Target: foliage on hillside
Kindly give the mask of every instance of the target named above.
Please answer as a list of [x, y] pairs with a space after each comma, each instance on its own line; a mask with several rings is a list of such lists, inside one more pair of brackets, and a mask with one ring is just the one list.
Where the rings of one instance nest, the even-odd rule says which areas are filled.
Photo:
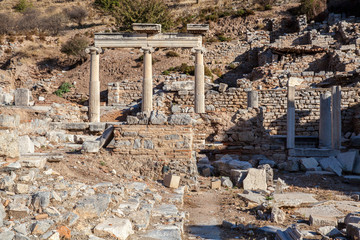
[[310, 20], [315, 20], [323, 18], [324, 14], [325, 15], [327, 8], [327, 1], [325, 0], [301, 0], [301, 3], [300, 10], [302, 14], [306, 14], [307, 18]]

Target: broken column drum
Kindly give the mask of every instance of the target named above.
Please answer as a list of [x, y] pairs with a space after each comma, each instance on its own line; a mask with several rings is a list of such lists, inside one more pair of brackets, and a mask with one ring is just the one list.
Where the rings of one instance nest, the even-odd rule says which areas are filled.
[[144, 53], [143, 82], [143, 86], [142, 97], [143, 95], [142, 104], [142, 112], [150, 112], [153, 110], [152, 101], [153, 94], [152, 73], [152, 54], [155, 50], [152, 48], [143, 48], [140, 50]]
[[247, 94], [247, 104], [248, 108], [258, 108], [258, 92], [256, 91], [249, 91]]
[[92, 122], [100, 122], [100, 91], [99, 70], [99, 55], [102, 51], [101, 48], [94, 47], [86, 48], [86, 52], [90, 54], [91, 56], [90, 74], [89, 93], [89, 121]]

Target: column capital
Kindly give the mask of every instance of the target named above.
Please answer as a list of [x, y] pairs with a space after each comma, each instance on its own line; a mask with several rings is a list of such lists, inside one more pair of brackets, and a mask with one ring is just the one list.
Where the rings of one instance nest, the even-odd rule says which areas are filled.
[[95, 55], [103, 53], [103, 49], [102, 49], [98, 47], [91, 46], [85, 49], [86, 54], [87, 53], [93, 55]]
[[197, 48], [193, 48], [190, 50], [194, 53], [198, 53], [199, 52], [203, 54], [207, 52], [207, 50], [203, 47], [195, 47]]
[[150, 47], [142, 47], [140, 50], [140, 52], [147, 53], [153, 53], [154, 52], [154, 48]]

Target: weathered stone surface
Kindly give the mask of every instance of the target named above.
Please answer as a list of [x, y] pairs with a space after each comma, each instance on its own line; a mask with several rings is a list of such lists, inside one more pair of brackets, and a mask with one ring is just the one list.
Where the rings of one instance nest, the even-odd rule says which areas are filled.
[[246, 177], [243, 182], [243, 188], [246, 190], [267, 190], [267, 185], [266, 170], [264, 169], [258, 169], [250, 168]]
[[19, 148], [20, 154], [34, 153], [34, 143], [33, 143], [28, 135], [24, 135], [26, 136], [20, 136], [19, 139]]
[[331, 216], [327, 216], [321, 215], [311, 214], [309, 219], [310, 223], [310, 225], [317, 226], [337, 226], [337, 221], [336, 217]]
[[259, 164], [258, 169], [264, 169], [266, 172], [266, 180], [267, 186], [272, 186], [273, 184], [273, 178], [274, 174], [273, 170], [269, 164], [262, 164], [264, 165], [260, 165]]
[[85, 197], [81, 200], [76, 203], [75, 208], [75, 213], [79, 215], [82, 218], [93, 218], [98, 216], [104, 212], [107, 209], [110, 202], [110, 195], [104, 194], [98, 194], [98, 195], [87, 197]]
[[100, 147], [100, 141], [87, 141], [83, 143], [82, 147], [82, 151], [86, 153], [95, 153], [99, 151]]
[[335, 173], [339, 176], [343, 175], [342, 174], [342, 169], [343, 167], [339, 161], [334, 157], [330, 157], [328, 158], [323, 158], [319, 160], [320, 165], [323, 169], [327, 171], [331, 171]]
[[303, 215], [307, 218], [308, 217], [310, 217], [310, 215], [321, 217], [344, 217], [345, 215], [344, 213], [338, 210], [335, 206], [331, 205], [319, 205], [321, 206], [316, 206], [309, 208], [301, 208], [295, 211], [297, 212], [302, 215]]
[[281, 224], [282, 223], [286, 220], [286, 216], [285, 212], [281, 210], [281, 209], [277, 207], [273, 207], [272, 209], [270, 218], [273, 222]]
[[150, 123], [154, 125], [162, 125], [166, 123], [167, 121], [167, 117], [163, 112], [157, 111], [153, 111], [151, 114], [150, 119]]
[[316, 170], [319, 165], [318, 161], [314, 158], [302, 158], [300, 161], [301, 166], [301, 170], [308, 171], [312, 171]]
[[89, 123], [89, 130], [92, 132], [101, 132], [105, 131], [106, 123], [98, 122], [93, 122]]
[[360, 224], [353, 223], [349, 223], [351, 224], [348, 224], [346, 228], [347, 236], [351, 238], [352, 240], [356, 240], [360, 239]]
[[16, 234], [11, 231], [3, 231], [5, 232], [0, 233], [0, 239], [5, 240], [13, 240], [13, 239], [15, 235]]
[[233, 183], [231, 181], [229, 177], [221, 177], [221, 183], [223, 187], [231, 188], [233, 187]]
[[262, 159], [259, 161], [259, 165], [263, 165], [267, 164], [270, 165], [271, 168], [275, 167], [276, 165], [275, 161], [268, 159]]
[[169, 124], [174, 125], [190, 125], [192, 123], [192, 119], [190, 115], [188, 114], [175, 114], [171, 115], [169, 120]]
[[104, 221], [96, 226], [94, 230], [94, 233], [99, 236], [103, 237], [110, 236], [115, 236], [117, 239], [126, 240], [128, 236], [134, 233], [133, 228], [132, 230], [132, 225], [129, 219], [124, 219], [115, 217], [113, 218], [109, 218]]
[[221, 157], [220, 160], [216, 161], [213, 163], [214, 167], [218, 170], [221, 175], [229, 176], [232, 169], [237, 169], [246, 170], [252, 167], [252, 165], [248, 162], [244, 161], [240, 161], [235, 159], [230, 155], [225, 155]]
[[114, 136], [114, 127], [111, 125], [107, 127], [99, 139], [99, 148], [103, 148], [107, 147], [109, 143], [113, 140]]
[[167, 174], [164, 178], [163, 182], [166, 187], [173, 188], [178, 188], [180, 183], [180, 176], [173, 175], [171, 174]]
[[2, 170], [7, 172], [10, 171], [15, 171], [21, 169], [21, 164], [18, 160], [17, 162], [14, 162], [4, 166]]
[[239, 187], [239, 188], [243, 186], [243, 181], [246, 177], [248, 171], [246, 170], [231, 169], [230, 174], [230, 178], [233, 183], [234, 186]]
[[166, 226], [160, 226], [156, 229], [155, 230], [151, 230], [142, 235], [142, 239], [148, 239], [167, 240], [181, 240], [181, 232], [179, 228], [175, 226], [168, 226], [164, 225]]
[[165, 216], [163, 217], [169, 216], [171, 217], [177, 215], [178, 213], [178, 209], [175, 205], [169, 204], [163, 204], [153, 209], [152, 214], [153, 212], [153, 216]]
[[277, 206], [290, 207], [297, 207], [303, 204], [315, 203], [319, 202], [313, 197], [315, 195], [311, 194], [310, 194], [298, 192], [291, 192], [287, 193], [279, 194], [274, 194], [274, 202], [275, 202]]
[[44, 168], [47, 161], [46, 158], [42, 157], [33, 158], [27, 157], [21, 157], [20, 160], [20, 162], [23, 167], [32, 168], [37, 168], [41, 169]]
[[356, 212], [358, 213], [349, 213], [345, 218], [344, 222], [345, 224], [354, 223], [360, 223], [360, 212]]
[[31, 226], [31, 233], [34, 235], [40, 235], [46, 233], [54, 223], [52, 220], [44, 220], [42, 221], [38, 221]]
[[341, 237], [343, 236], [341, 232], [336, 228], [333, 226], [323, 226], [325, 227], [320, 227], [318, 230], [319, 233], [323, 236], [327, 236], [332, 238], [337, 237]]
[[244, 194], [246, 193], [242, 194], [238, 194], [239, 197], [245, 199], [247, 201], [253, 202], [259, 204], [259, 205], [265, 202], [266, 200], [265, 196], [262, 195], [258, 193], [255, 193], [251, 191], [248, 192], [250, 193]]
[[43, 210], [48, 207], [50, 203], [50, 199], [51, 193], [49, 192], [38, 192], [32, 196], [32, 205], [36, 211]]
[[15, 106], [29, 106], [30, 104], [30, 99], [31, 93], [29, 89], [21, 88], [17, 88], [15, 92]]
[[6, 130], [0, 130], [0, 156], [8, 157], [13, 158], [18, 158], [20, 154], [19, 149], [19, 139], [17, 133], [12, 131]]
[[20, 116], [18, 115], [11, 115], [13, 116], [8, 115], [0, 114], [0, 127], [3, 129], [13, 129], [19, 127], [20, 123]]
[[14, 184], [15, 184], [13, 180], [10, 176], [7, 176], [3, 177], [0, 181], [0, 189], [7, 191], [12, 191], [14, 188]]
[[220, 189], [221, 187], [221, 181], [222, 180], [219, 179], [211, 181], [211, 189]]
[[3, 225], [3, 220], [5, 219], [6, 215], [5, 209], [3, 205], [3, 204], [0, 203], [0, 227], [4, 226]]
[[340, 153], [337, 156], [338, 161], [340, 162], [343, 167], [343, 170], [346, 172], [352, 172], [354, 168], [356, 159], [359, 157], [359, 154], [357, 150], [351, 150], [351, 151]]

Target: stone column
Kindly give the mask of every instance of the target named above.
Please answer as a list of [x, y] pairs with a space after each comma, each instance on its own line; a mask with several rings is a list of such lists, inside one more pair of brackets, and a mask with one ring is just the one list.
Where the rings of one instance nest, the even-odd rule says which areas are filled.
[[258, 108], [258, 92], [253, 90], [254, 91], [249, 91], [247, 94], [247, 102], [248, 108]]
[[89, 121], [92, 122], [100, 122], [100, 91], [99, 70], [99, 55], [102, 51], [101, 48], [94, 47], [90, 47], [86, 49], [86, 52], [90, 54], [91, 56], [90, 74], [89, 93]]
[[341, 145], [341, 87], [339, 86], [333, 86], [332, 89], [332, 128], [332, 145], [333, 149], [340, 149]]
[[205, 96], [204, 69], [204, 64], [203, 55], [205, 51], [205, 49], [201, 47], [198, 48], [194, 48], [192, 52], [195, 52], [195, 112], [198, 113], [205, 113]]
[[295, 86], [288, 84], [287, 106], [287, 147], [288, 149], [292, 149], [295, 148]]
[[142, 112], [151, 112], [153, 109], [152, 103], [153, 93], [152, 72], [152, 54], [154, 51], [154, 49], [150, 47], [146, 48], [142, 48], [141, 50], [144, 54], [143, 78], [143, 82], [142, 103]]
[[323, 94], [321, 94], [320, 101], [320, 113], [319, 134], [319, 148], [326, 148], [330, 149], [332, 145], [332, 140], [331, 121], [331, 94], [330, 92], [326, 92]]

